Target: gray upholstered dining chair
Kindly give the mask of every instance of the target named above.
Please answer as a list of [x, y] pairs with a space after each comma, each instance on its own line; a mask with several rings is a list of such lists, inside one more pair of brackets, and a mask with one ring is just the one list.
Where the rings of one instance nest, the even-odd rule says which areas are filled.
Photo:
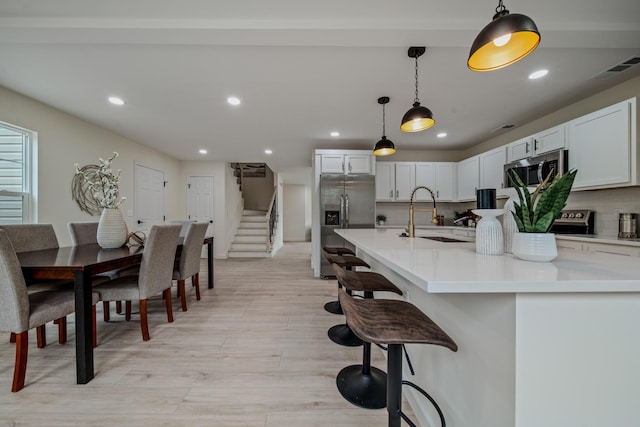
[[[53, 249], [60, 247], [52, 224], [11, 224], [9, 225], [0, 225], [0, 230], [4, 230], [16, 253], [19, 253], [38, 250]], [[58, 290], [63, 287], [72, 288], [73, 284], [71, 281], [66, 281], [54, 280], [49, 282], [45, 281], [35, 284], [28, 285], [28, 293], [51, 290]], [[60, 344], [65, 343], [67, 334], [66, 321], [66, 317], [62, 317], [54, 322], [58, 325], [58, 339]], [[37, 344], [38, 348], [43, 348], [46, 344], [46, 336], [43, 328], [37, 330]], [[15, 338], [12, 334], [11, 341], [13, 342]]]
[[176, 259], [173, 272], [173, 280], [176, 280], [178, 284], [178, 293], [181, 299], [181, 305], [182, 311], [187, 311], [185, 284], [186, 279], [191, 277], [192, 284], [195, 288], [197, 301], [201, 299], [200, 293], [199, 282], [200, 261], [203, 243], [204, 238], [208, 227], [208, 223], [199, 223], [193, 222], [188, 225], [179, 259]]
[[145, 242], [140, 269], [138, 276], [126, 276], [117, 278], [102, 284], [95, 289], [102, 301], [126, 300], [126, 316], [127, 320], [131, 318], [131, 300], [138, 299], [142, 334], [144, 341], [148, 341], [150, 337], [147, 316], [147, 301], [150, 297], [162, 292], [164, 296], [168, 321], [173, 323], [173, 316], [171, 304], [171, 296], [172, 272], [180, 229], [180, 224], [153, 225]]
[[[69, 222], [67, 226], [70, 236], [73, 245], [97, 244], [97, 233], [99, 221], [93, 221], [91, 222]], [[102, 273], [97, 276], [98, 280], [94, 280], [94, 284], [98, 284], [107, 279], [114, 279], [121, 276], [132, 275], [138, 275], [139, 265], [122, 268]], [[105, 322], [110, 321], [110, 310], [109, 301], [103, 301], [103, 317]], [[116, 313], [121, 314], [121, 301], [116, 301]]]
[[74, 312], [74, 293], [67, 290], [49, 290], [29, 293], [22, 272], [16, 253], [7, 234], [4, 230], [0, 230], [0, 330], [14, 334], [16, 345], [16, 354], [12, 387], [12, 392], [17, 392], [24, 387], [26, 371], [28, 348], [28, 330], [35, 328], [43, 328], [46, 323], [53, 320], [63, 318], [67, 315]]

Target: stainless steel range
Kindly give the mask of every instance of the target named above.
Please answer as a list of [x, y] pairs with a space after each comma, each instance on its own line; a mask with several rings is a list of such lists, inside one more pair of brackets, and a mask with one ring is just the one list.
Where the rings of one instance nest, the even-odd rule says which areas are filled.
[[583, 209], [585, 210], [563, 210], [555, 220], [550, 230], [552, 232], [558, 234], [594, 234], [595, 213], [594, 211]]

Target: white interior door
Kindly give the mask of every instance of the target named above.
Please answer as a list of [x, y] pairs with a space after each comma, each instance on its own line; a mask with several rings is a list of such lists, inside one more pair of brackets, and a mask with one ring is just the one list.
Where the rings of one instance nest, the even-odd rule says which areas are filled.
[[[208, 223], [207, 236], [214, 236], [214, 176], [189, 176], [187, 182], [188, 188], [187, 192], [188, 196], [188, 208], [187, 206], [188, 219], [198, 222], [204, 222]], [[203, 248], [203, 257], [206, 257], [206, 248]]]
[[164, 223], [165, 218], [165, 191], [164, 187], [165, 179], [165, 175], [164, 171], [153, 169], [136, 163], [135, 168], [135, 225], [136, 230], [148, 232], [152, 225]]

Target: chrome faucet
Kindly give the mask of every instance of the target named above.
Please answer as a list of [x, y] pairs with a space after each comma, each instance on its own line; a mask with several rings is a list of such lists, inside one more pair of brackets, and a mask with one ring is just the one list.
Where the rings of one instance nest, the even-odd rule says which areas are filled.
[[408, 230], [410, 239], [415, 237], [414, 211], [424, 212], [428, 212], [428, 210], [422, 210], [414, 209], [413, 203], [414, 195], [418, 189], [424, 189], [428, 191], [433, 199], [432, 218], [431, 223], [438, 224], [437, 212], [436, 203], [436, 197], [434, 191], [427, 187], [422, 185], [415, 187], [412, 191], [410, 197], [409, 215], [409, 219]]

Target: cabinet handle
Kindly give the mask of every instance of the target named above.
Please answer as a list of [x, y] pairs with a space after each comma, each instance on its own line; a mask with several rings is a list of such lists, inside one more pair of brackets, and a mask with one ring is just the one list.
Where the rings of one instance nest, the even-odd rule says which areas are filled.
[[400, 197], [399, 196], [399, 190], [396, 190], [396, 198]]
[[393, 190], [390, 191], [390, 196], [388, 197], [393, 198]]
[[342, 171], [345, 172], [345, 164], [343, 160], [342, 165]]
[[436, 190], [436, 198], [439, 198], [439, 190]]
[[528, 142], [526, 142], [525, 151], [526, 154], [528, 154], [530, 150], [530, 143]]
[[537, 151], [538, 149], [538, 140], [536, 139], [534, 139], [534, 151]]
[[352, 166], [350, 162], [349, 163], [348, 169], [351, 174], [352, 171]]

